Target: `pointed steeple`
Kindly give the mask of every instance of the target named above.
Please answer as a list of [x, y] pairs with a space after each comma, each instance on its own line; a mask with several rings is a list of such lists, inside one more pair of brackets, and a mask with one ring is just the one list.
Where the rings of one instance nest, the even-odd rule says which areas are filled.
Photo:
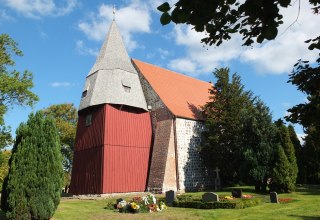
[[89, 73], [89, 75], [90, 75], [99, 70], [108, 69], [120, 69], [125, 70], [129, 72], [136, 73], [136, 71], [132, 65], [131, 61], [128, 55], [120, 33], [117, 26], [115, 21], [112, 21], [112, 23], [106, 37], [96, 61], [96, 62], [93, 67]]
[[147, 106], [140, 82], [138, 74], [131, 61], [126, 50], [120, 33], [114, 20], [112, 22], [109, 31], [94, 65], [86, 78], [86, 83], [82, 93], [81, 103], [80, 101], [79, 111], [88, 107], [103, 104], [112, 104], [125, 105], [139, 108], [147, 111]]

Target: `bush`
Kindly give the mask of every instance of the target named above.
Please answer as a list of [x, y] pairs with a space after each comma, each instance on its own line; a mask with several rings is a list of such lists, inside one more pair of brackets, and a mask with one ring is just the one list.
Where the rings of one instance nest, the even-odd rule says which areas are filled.
[[241, 209], [250, 207], [255, 206], [261, 204], [261, 199], [255, 198], [253, 199], [237, 199], [230, 201], [225, 200], [217, 202], [205, 202], [197, 200], [178, 200], [173, 202], [173, 207], [191, 208], [200, 209]]
[[5, 198], [1, 201], [6, 213], [8, 219], [50, 219], [53, 215], [60, 201], [61, 188], [63, 183], [63, 178], [62, 159], [60, 149], [60, 144], [58, 132], [52, 119], [45, 117], [39, 112], [29, 116], [29, 121], [25, 124], [20, 124], [16, 132], [16, 140], [12, 152], [12, 156], [10, 160], [10, 166], [7, 183], [3, 192], [5, 192]]

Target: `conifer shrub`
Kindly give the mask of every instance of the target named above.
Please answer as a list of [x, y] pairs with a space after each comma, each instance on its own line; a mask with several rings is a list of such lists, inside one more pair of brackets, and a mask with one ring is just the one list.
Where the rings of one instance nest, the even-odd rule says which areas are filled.
[[282, 120], [277, 120], [279, 121], [274, 122], [278, 129], [278, 133], [277, 137], [279, 145], [276, 150], [275, 159], [274, 163], [275, 165], [271, 173], [272, 178], [270, 187], [270, 190], [280, 192], [291, 192], [295, 190], [295, 185], [297, 177], [298, 172], [298, 168], [295, 154], [295, 150], [291, 140], [288, 128], [283, 124]]
[[16, 132], [16, 140], [13, 148], [7, 182], [3, 191], [5, 195], [1, 202], [8, 219], [50, 219], [53, 215], [60, 201], [61, 188], [63, 184], [63, 176], [62, 159], [58, 131], [52, 118], [45, 117], [40, 111], [35, 114], [31, 114], [27, 122], [20, 124]]

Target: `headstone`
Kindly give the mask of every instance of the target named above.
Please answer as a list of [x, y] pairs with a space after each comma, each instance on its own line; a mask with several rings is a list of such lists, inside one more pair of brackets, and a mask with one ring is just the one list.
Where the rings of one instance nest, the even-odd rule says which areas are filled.
[[172, 190], [170, 190], [166, 192], [166, 201], [167, 205], [172, 205], [173, 201], [177, 200], [176, 199], [176, 192]]
[[242, 198], [242, 190], [240, 189], [236, 189], [232, 190], [231, 194], [232, 192], [232, 197], [237, 198]]
[[210, 192], [208, 193], [206, 193], [202, 195], [202, 201], [205, 202], [218, 202], [219, 200], [219, 198], [217, 194]]
[[278, 196], [276, 192], [270, 192], [270, 202], [273, 203], [278, 203]]

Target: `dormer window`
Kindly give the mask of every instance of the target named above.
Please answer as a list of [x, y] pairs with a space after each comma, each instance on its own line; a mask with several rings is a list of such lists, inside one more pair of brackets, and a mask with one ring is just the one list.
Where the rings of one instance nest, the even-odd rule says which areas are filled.
[[86, 90], [82, 92], [82, 94], [81, 98], [87, 97], [86, 96], [87, 94], [87, 90]]
[[122, 85], [124, 90], [126, 93], [130, 93], [131, 89], [131, 84], [129, 80], [127, 79], [122, 79], [121, 82], [122, 80]]
[[85, 88], [83, 92], [82, 91], [82, 95], [81, 98], [85, 98], [87, 95], [88, 91], [90, 87], [90, 83], [88, 83]]
[[126, 93], [130, 93], [131, 87], [125, 86], [123, 85], [124, 90]]

